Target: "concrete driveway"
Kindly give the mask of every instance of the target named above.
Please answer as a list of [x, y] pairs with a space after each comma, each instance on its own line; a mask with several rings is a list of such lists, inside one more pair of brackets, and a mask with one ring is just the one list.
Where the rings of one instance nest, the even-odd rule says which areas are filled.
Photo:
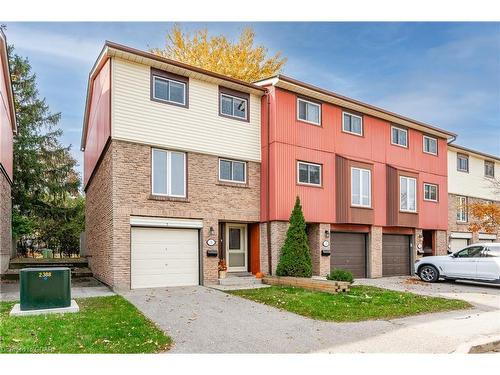
[[185, 353], [279, 353], [338, 352], [449, 353], [454, 351], [465, 342], [492, 335], [500, 335], [500, 310], [494, 306], [499, 297], [496, 289], [492, 289], [490, 301], [484, 304], [480, 303], [470, 310], [430, 314], [400, 319], [369, 321], [354, 323], [338, 323], [317, 321], [205, 287], [180, 287], [137, 290], [129, 291], [123, 295], [173, 338], [175, 344], [170, 352]]

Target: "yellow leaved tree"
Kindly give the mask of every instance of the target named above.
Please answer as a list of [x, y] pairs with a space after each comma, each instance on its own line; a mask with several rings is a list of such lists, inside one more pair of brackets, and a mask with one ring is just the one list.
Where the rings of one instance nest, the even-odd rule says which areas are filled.
[[198, 30], [193, 33], [184, 32], [179, 24], [175, 24], [167, 34], [166, 39], [166, 44], [164, 48], [152, 48], [151, 52], [160, 56], [178, 61], [244, 81], [251, 82], [272, 76], [281, 71], [287, 59], [279, 52], [269, 58], [267, 48], [261, 45], [254, 45], [255, 31], [249, 27], [244, 29], [236, 42], [231, 41], [224, 35], [209, 36], [207, 29]]

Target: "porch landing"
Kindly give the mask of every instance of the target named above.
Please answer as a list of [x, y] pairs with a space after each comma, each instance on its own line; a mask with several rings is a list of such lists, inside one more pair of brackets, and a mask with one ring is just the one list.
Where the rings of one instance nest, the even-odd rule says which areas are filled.
[[218, 280], [217, 284], [209, 285], [209, 287], [223, 291], [235, 290], [244, 289], [251, 289], [258, 288], [267, 287], [268, 285], [263, 284], [261, 279], [257, 279], [255, 276], [248, 272], [231, 272], [233, 273], [228, 273], [226, 277]]

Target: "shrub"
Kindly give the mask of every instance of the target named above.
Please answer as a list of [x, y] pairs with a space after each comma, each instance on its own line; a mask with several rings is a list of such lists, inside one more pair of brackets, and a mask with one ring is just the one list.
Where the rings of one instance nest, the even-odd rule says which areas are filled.
[[336, 269], [331, 271], [329, 275], [325, 277], [329, 280], [339, 281], [343, 281], [352, 283], [354, 280], [352, 273], [346, 270], [340, 269]]
[[284, 244], [281, 249], [280, 257], [276, 272], [277, 276], [306, 277], [312, 277], [312, 265], [306, 231], [306, 225], [301, 206], [299, 197], [297, 197], [294, 208], [290, 217], [290, 225], [287, 232]]

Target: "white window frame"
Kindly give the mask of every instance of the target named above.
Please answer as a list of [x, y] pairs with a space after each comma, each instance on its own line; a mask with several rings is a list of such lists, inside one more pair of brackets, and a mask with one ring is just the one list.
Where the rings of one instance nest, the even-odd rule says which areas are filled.
[[[371, 171], [370, 169], [355, 167], [351, 167], [351, 206], [355, 207], [370, 208], [371, 208], [372, 199], [371, 194], [372, 190], [371, 183]], [[359, 183], [360, 191], [358, 192], [360, 197], [360, 203], [358, 204], [354, 203], [353, 200], [353, 190], [352, 181], [353, 171], [357, 169], [360, 173], [360, 178]], [[368, 177], [369, 183], [368, 187], [369, 191], [368, 190], [368, 195], [369, 201], [367, 206], [362, 203], [363, 201], [362, 188], [363, 190], [363, 173], [361, 172], [365, 172], [366, 170], [368, 173]]]
[[[391, 128], [391, 133], [390, 135], [391, 139], [391, 143], [392, 145], [404, 148], [408, 148], [409, 141], [408, 134], [408, 130], [403, 128], [392, 125]], [[396, 143], [393, 142], [393, 129], [398, 129], [396, 130], [402, 131], [406, 133], [406, 145], [403, 145]]]
[[[423, 138], [423, 152], [429, 154], [433, 155], [437, 155], [438, 153], [438, 139], [436, 138], [424, 135]], [[425, 148], [425, 139], [434, 140], [436, 144], [436, 151], [435, 153], [430, 151], [426, 151]]]
[[[320, 164], [313, 163], [301, 161], [297, 161], [296, 169], [297, 177], [297, 184], [304, 185], [319, 187], [323, 186], [322, 185], [322, 165]], [[302, 164], [312, 166], [318, 166], [319, 168], [319, 184], [307, 182], [301, 182], [300, 179], [300, 164]], [[309, 173], [308, 176], [309, 178]]]
[[[417, 185], [417, 179], [413, 177], [405, 176], [399, 176], [399, 187], [398, 191], [399, 197], [399, 208], [401, 212], [417, 213], [418, 200]], [[409, 206], [409, 194], [410, 188], [409, 190], [410, 185], [407, 181], [411, 180], [415, 181], [415, 208], [414, 210], [408, 209], [402, 209], [401, 204], [401, 180], [403, 179], [407, 179], [406, 190], [407, 202], [407, 206]]]
[[[469, 173], [470, 166], [469, 163], [469, 156], [467, 155], [461, 154], [457, 154], [457, 171], [463, 172], [465, 173]], [[465, 169], [461, 169], [459, 168], [460, 162], [459, 164], [459, 159], [465, 159], [467, 162], [467, 168]]]
[[[321, 104], [314, 102], [298, 97], [297, 96], [296, 112], [297, 112], [296, 116], [298, 121], [300, 121], [312, 124], [317, 126], [321, 126], [322, 112], [321, 113], [322, 108]], [[316, 122], [305, 119], [301, 119], [300, 116], [299, 103], [300, 101], [317, 106], [319, 109], [318, 118], [319, 122]], [[306, 107], [306, 118], [307, 116], [307, 105]]]
[[[219, 160], [218, 177], [219, 181], [233, 183], [242, 184], [246, 184], [247, 182], [247, 163], [243, 161], [224, 158], [219, 158]], [[238, 163], [243, 164], [244, 168], [244, 181], [232, 180], [225, 179], [221, 178], [221, 161], [231, 162], [231, 171], [234, 176], [233, 169], [233, 167], [234, 163]]]
[[[247, 98], [240, 97], [232, 95], [222, 92], [220, 92], [219, 105], [220, 106], [219, 110], [221, 115], [241, 120], [248, 120], [249, 102]], [[245, 117], [242, 117], [225, 113], [222, 110], [222, 97], [224, 96], [233, 99], [237, 99], [245, 102]], [[234, 102], [232, 106], [233, 114], [234, 112]]]
[[[467, 223], [468, 221], [467, 196], [458, 196], [457, 213], [457, 222], [460, 223]], [[460, 213], [463, 212], [463, 215]]]
[[[434, 202], [438, 202], [439, 194], [439, 188], [437, 184], [428, 183], [424, 183], [423, 187], [424, 191], [423, 193], [424, 195], [424, 200], [427, 201]], [[431, 199], [426, 198], [425, 194], [426, 192], [426, 186], [433, 187], [437, 188], [436, 189], [436, 199]]]
[[[343, 132], [358, 136], [362, 137], [364, 133], [364, 129], [363, 118], [362, 116], [356, 115], [352, 113], [343, 111], [342, 114], [342, 130]], [[346, 130], [345, 126], [344, 117], [346, 114], [352, 118], [353, 117], [359, 118], [361, 122], [361, 133], [357, 133], [352, 131]]]
[[[152, 195], [159, 196], [171, 197], [182, 198], [186, 198], [187, 192], [187, 170], [186, 153], [178, 151], [173, 151], [156, 148], [152, 148], [151, 151], [151, 189]], [[167, 187], [167, 193], [163, 193], [155, 192], [154, 189], [155, 176], [154, 169], [154, 157], [155, 151], [158, 151], [167, 153], [167, 173], [171, 175], [167, 179], [168, 182]], [[173, 153], [178, 154], [182, 154], [184, 163], [184, 185], [183, 183], [184, 191], [184, 195], [179, 195], [171, 194], [171, 180], [172, 182], [171, 173], [171, 156]]]
[[[186, 106], [186, 96], [187, 86], [185, 82], [175, 80], [158, 76], [154, 75], [153, 76], [153, 98], [156, 100], [181, 106]], [[175, 82], [175, 83], [183, 85], [184, 89], [183, 96], [183, 101], [182, 103], [157, 97], [156, 94], [156, 80], [164, 81], [169, 82]]]

